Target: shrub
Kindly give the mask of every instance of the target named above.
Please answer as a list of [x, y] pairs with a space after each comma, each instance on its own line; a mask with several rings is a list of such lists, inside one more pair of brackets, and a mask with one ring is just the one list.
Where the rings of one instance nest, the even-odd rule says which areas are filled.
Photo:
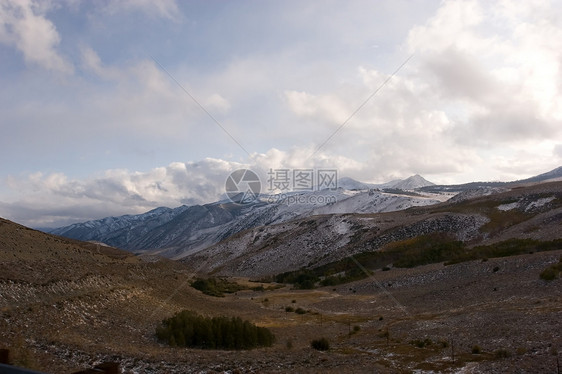
[[558, 271], [551, 266], [542, 271], [540, 274], [540, 278], [544, 280], [550, 281], [556, 279], [558, 274]]
[[498, 358], [507, 358], [511, 356], [511, 353], [508, 351], [504, 349], [499, 349], [494, 352], [495, 357]]
[[204, 349], [250, 349], [262, 346], [271, 346], [275, 339], [274, 335], [266, 328], [257, 326], [250, 322], [237, 317], [203, 317], [191, 311], [182, 311], [171, 317], [162, 321], [162, 324], [156, 329], [156, 335], [159, 340], [173, 346], [201, 348]]
[[294, 312], [294, 308], [293, 308], [289, 306], [288, 305], [285, 309], [285, 312]]
[[329, 341], [325, 338], [319, 338], [321, 339], [316, 339], [311, 341], [311, 347], [314, 349], [321, 351], [326, 351], [330, 349]]
[[443, 348], [447, 348], [449, 345], [448, 341], [442, 339], [437, 342], [440, 347]]
[[551, 265], [543, 270], [540, 274], [540, 278], [544, 280], [550, 281], [555, 279], [559, 277], [562, 272], [562, 256], [560, 260], [558, 263]]
[[481, 353], [481, 349], [480, 346], [476, 345], [474, 345], [471, 350], [471, 353], [474, 354], [479, 354]]
[[295, 313], [299, 314], [303, 315], [301, 314], [305, 314], [308, 312], [302, 308], [301, 309], [300, 307], [296, 309], [295, 312]]
[[198, 278], [190, 284], [192, 287], [210, 296], [219, 297], [224, 297], [224, 293], [234, 293], [241, 290], [246, 288], [234, 282], [230, 282], [225, 279], [217, 278]]
[[312, 271], [303, 269], [298, 271], [289, 272], [277, 275], [276, 278], [276, 282], [281, 283], [288, 283], [293, 284], [295, 289], [312, 289], [316, 286], [314, 285], [319, 281], [319, 277]]
[[286, 342], [286, 348], [288, 349], [292, 349], [293, 347], [293, 343], [292, 339], [288, 339]]
[[528, 350], [524, 347], [518, 347], [516, 350], [517, 355], [524, 355], [527, 351]]
[[360, 326], [356, 325], [353, 327], [353, 332], [357, 333], [358, 332], [360, 331]]
[[419, 348], [424, 348], [424, 347], [432, 345], [433, 342], [428, 338], [427, 338], [423, 340], [418, 339], [410, 341], [410, 345], [411, 344]]

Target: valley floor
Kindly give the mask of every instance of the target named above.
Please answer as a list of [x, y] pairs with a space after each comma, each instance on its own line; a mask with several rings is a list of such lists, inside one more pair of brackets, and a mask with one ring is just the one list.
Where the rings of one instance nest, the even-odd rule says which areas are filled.
[[[103, 272], [96, 269], [49, 268], [49, 263], [42, 264], [49, 279], [33, 279], [7, 275], [5, 268], [0, 276], [0, 346], [10, 348], [15, 363], [50, 373], [70, 373], [106, 361], [119, 361], [125, 373], [408, 373], [450, 372], [457, 373], [557, 373], [557, 356], [562, 360], [562, 280], [545, 281], [538, 277], [543, 269], [559, 260], [562, 250], [446, 266], [437, 264], [410, 269], [395, 269], [375, 272], [373, 277], [350, 284], [311, 290], [292, 290], [286, 287], [270, 291], [243, 291], [220, 298], [203, 295], [189, 286], [190, 274], [180, 265], [165, 261], [155, 263], [117, 262], [104, 265]], [[167, 347], [155, 341], [154, 332], [160, 321], [183, 309], [190, 309], [209, 316], [223, 315], [238, 316], [271, 329], [278, 339], [273, 347], [246, 351], [211, 351]], [[325, 337], [330, 341], [331, 349], [325, 353], [310, 349], [310, 340]], [[307, 310], [303, 315], [284, 311], [287, 306]]]

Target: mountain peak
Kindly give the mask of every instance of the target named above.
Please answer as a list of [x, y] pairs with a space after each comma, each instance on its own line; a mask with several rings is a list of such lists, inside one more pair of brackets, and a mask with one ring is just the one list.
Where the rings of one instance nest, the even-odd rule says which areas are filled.
[[411, 176], [392, 185], [391, 188], [394, 188], [404, 190], [411, 190], [423, 187], [435, 185], [435, 184], [427, 180], [420, 175], [416, 174]]

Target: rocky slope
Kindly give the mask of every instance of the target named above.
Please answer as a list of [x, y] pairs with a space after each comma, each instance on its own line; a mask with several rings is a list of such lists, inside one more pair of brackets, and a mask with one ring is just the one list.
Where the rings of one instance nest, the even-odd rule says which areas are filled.
[[514, 238], [531, 238], [548, 240], [562, 237], [562, 181], [519, 188], [469, 199], [381, 214], [352, 214], [320, 215], [247, 230], [239, 233], [203, 251], [188, 256], [181, 260], [199, 272], [214, 272], [225, 275], [241, 275], [253, 277], [263, 277], [306, 267], [311, 268], [361, 252], [380, 250], [388, 244], [429, 234], [442, 233], [472, 246], [481, 245]]

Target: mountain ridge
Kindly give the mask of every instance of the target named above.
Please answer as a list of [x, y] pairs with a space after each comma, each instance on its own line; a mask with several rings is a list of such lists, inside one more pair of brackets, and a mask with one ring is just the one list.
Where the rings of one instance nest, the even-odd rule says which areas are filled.
[[488, 245], [511, 239], [553, 240], [562, 238], [562, 233], [559, 229], [562, 219], [562, 182], [551, 182], [513, 189], [457, 202], [448, 202], [405, 210], [375, 214], [340, 214], [306, 217], [276, 225], [252, 228], [241, 232], [208, 248], [204, 251], [186, 256], [181, 261], [200, 272], [226, 276], [266, 277], [298, 269], [310, 269], [357, 254], [384, 250], [385, 246], [410, 240], [425, 235], [442, 234], [448, 236], [452, 242], [459, 241], [473, 246]]
[[[435, 185], [417, 174], [402, 180], [393, 181], [380, 185], [364, 183], [345, 177], [338, 180], [344, 185], [333, 191], [329, 190], [290, 193], [278, 200], [280, 195], [263, 195], [260, 201], [245, 205], [238, 205], [224, 200], [203, 205], [185, 206], [174, 208], [160, 207], [139, 215], [127, 215], [84, 222], [50, 230], [48, 232], [80, 240], [103, 242], [113, 246], [137, 252], [151, 251], [170, 258], [179, 258], [192, 254], [209, 247], [239, 232], [256, 227], [285, 222], [304, 217], [327, 214], [376, 213], [399, 211], [413, 207], [436, 204], [450, 198], [455, 193], [471, 190], [455, 200], [478, 197], [501, 190], [489, 189], [490, 183], [474, 183], [455, 187]], [[561, 173], [562, 167], [532, 178], [543, 178], [555, 176]], [[509, 186], [503, 182], [502, 186]]]

